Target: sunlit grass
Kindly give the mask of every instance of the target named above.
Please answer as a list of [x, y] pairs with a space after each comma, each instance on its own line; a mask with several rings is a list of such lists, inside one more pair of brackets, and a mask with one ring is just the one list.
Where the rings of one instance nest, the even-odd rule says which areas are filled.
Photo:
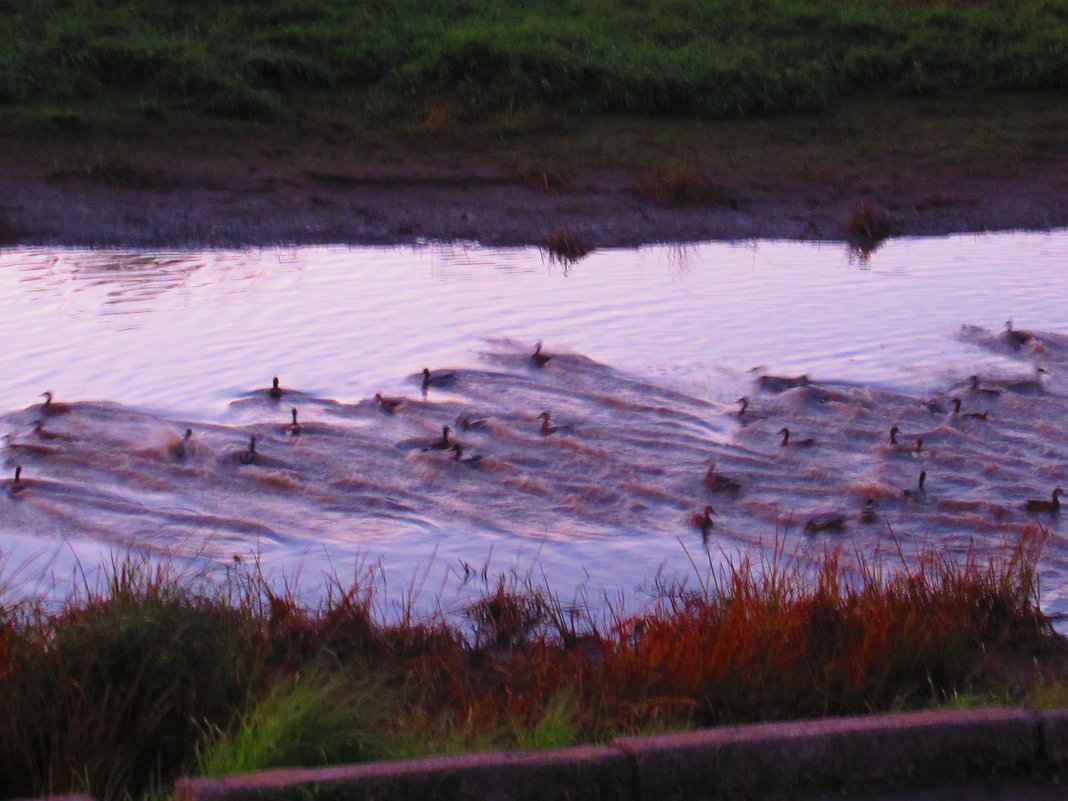
[[85, 789], [105, 801], [163, 791], [180, 774], [218, 775], [273, 767], [408, 757], [497, 748], [539, 748], [607, 741], [617, 734], [667, 731], [725, 723], [990, 703], [1058, 705], [1068, 696], [1062, 641], [1038, 606], [1035, 568], [1042, 540], [1036, 534], [989, 558], [930, 551], [916, 559], [859, 559], [831, 549], [816, 564], [777, 546], [696, 571], [696, 587], [653, 580], [654, 600], [642, 610], [565, 603], [549, 589], [515, 578], [487, 576], [483, 594], [463, 608], [418, 617], [409, 610], [385, 616], [378, 602], [380, 577], [370, 570], [348, 586], [332, 582], [315, 608], [302, 607], [295, 590], [272, 587], [253, 564], [234, 563], [215, 577], [133, 557], [109, 564], [101, 587], [77, 589], [59, 609], [37, 603], [0, 605], [0, 773], [16, 796]]

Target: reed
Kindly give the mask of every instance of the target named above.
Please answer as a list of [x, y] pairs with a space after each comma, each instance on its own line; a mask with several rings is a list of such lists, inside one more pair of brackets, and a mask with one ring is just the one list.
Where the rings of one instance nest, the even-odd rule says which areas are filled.
[[254, 564], [235, 562], [220, 576], [195, 574], [137, 557], [113, 561], [99, 589], [80, 588], [58, 609], [34, 602], [0, 605], [0, 773], [15, 796], [82, 790], [108, 801], [159, 793], [179, 774], [242, 771], [287, 765], [402, 757], [488, 748], [557, 746], [603, 741], [617, 734], [763, 720], [905, 709], [968, 702], [1060, 703], [1066, 695], [1065, 644], [1038, 605], [1035, 568], [1042, 544], [1037, 534], [988, 557], [973, 552], [957, 560], [936, 549], [908, 561], [901, 557], [864, 559], [831, 549], [816, 564], [786, 550], [783, 543], [698, 572], [699, 587], [656, 580], [653, 603], [634, 614], [610, 604], [565, 603], [549, 589], [519, 578], [485, 576], [482, 596], [459, 609], [385, 615], [377, 600], [381, 577], [367, 571], [348, 585], [335, 579], [314, 609], [300, 605], [294, 587], [273, 587]]

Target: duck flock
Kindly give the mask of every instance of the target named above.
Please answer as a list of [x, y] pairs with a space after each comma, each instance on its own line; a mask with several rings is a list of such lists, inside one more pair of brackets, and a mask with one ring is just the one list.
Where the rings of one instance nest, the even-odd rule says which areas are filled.
[[424, 369], [411, 375], [409, 393], [344, 401], [307, 394], [277, 379], [233, 401], [225, 424], [169, 419], [114, 403], [65, 401], [46, 391], [43, 401], [2, 416], [4, 476], [0, 489], [0, 552], [7, 536], [53, 540], [70, 537], [167, 553], [195, 553], [222, 560], [251, 552], [294, 556], [323, 545], [414, 558], [448, 540], [448, 552], [466, 566], [492, 548], [519, 540], [559, 549], [577, 572], [599, 547], [651, 574], [668, 548], [760, 547], [778, 538], [795, 538], [798, 550], [842, 542], [864, 555], [890, 539], [905, 554], [936, 543], [951, 553], [991, 547], [1039, 527], [1049, 535], [1043, 568], [1062, 578], [1068, 598], [1068, 555], [1060, 531], [1061, 488], [1068, 486], [1068, 336], [1016, 329], [1011, 323], [998, 332], [966, 325], [959, 335], [976, 346], [1017, 358], [1017, 374], [963, 376], [927, 398], [809, 376], [754, 375], [748, 393], [734, 402], [711, 400], [615, 370], [584, 356], [506, 340], [489, 343], [482, 368]]

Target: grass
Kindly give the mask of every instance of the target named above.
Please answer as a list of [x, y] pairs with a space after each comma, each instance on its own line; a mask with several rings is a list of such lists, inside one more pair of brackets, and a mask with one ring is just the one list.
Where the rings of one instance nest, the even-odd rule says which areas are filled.
[[1068, 82], [1068, 0], [607, 0], [603, 2], [528, 0], [443, 0], [431, 4], [400, 0], [353, 4], [334, 0], [285, 0], [166, 3], [159, 0], [3, 0], [0, 29], [0, 107], [31, 108], [62, 124], [111, 109], [152, 118], [180, 113], [269, 121], [324, 107], [357, 109], [363, 115], [422, 118], [427, 130], [438, 130], [455, 119], [495, 115], [515, 119], [541, 109], [583, 114], [676, 115], [720, 119], [772, 114], [824, 112], [848, 96], [882, 94], [936, 97], [968, 91], [1045, 90], [1063, 92]]
[[696, 588], [654, 581], [655, 602], [634, 614], [564, 603], [547, 588], [487, 575], [482, 595], [465, 607], [419, 619], [408, 612], [387, 620], [376, 598], [378, 579], [367, 575], [347, 587], [333, 583], [316, 609], [301, 607], [294, 592], [272, 589], [254, 566], [235, 562], [222, 577], [192, 574], [132, 557], [112, 564], [102, 588], [80, 588], [57, 610], [32, 602], [0, 606], [0, 772], [11, 795], [88, 790], [104, 801], [159, 795], [181, 774], [215, 775], [274, 767], [428, 755], [490, 748], [547, 747], [606, 741], [617, 734], [663, 731], [727, 723], [985, 703], [1060, 704], [1068, 697], [1063, 642], [1037, 604], [1035, 568], [1042, 542], [1035, 536], [986, 559], [973, 553], [959, 560], [933, 550], [911, 564], [848, 560], [830, 550], [817, 565], [777, 549], [756, 559], [742, 555], [722, 569], [709, 569]]

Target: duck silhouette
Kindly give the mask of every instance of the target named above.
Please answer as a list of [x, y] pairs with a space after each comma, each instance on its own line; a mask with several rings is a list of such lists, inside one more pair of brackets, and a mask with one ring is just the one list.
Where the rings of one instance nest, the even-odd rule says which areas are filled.
[[256, 438], [253, 434], [250, 438], [247, 450], [243, 451], [238, 458], [239, 463], [243, 465], [254, 465], [258, 463], [259, 457], [256, 448]]
[[475, 430], [482, 430], [486, 428], [489, 422], [489, 418], [475, 418], [468, 414], [463, 414], [457, 418], [456, 422], [460, 429], [464, 431]]
[[777, 432], [783, 436], [780, 447], [810, 447], [816, 444], [815, 438], [808, 438], [797, 440], [791, 440], [791, 432], [789, 428], [784, 427]]
[[380, 410], [385, 414], [394, 415], [399, 407], [406, 402], [404, 398], [394, 398], [382, 396], [380, 393], [376, 393], [374, 398], [378, 405]]
[[1006, 320], [1004, 336], [1006, 340], [1014, 349], [1018, 350], [1026, 346], [1036, 339], [1035, 335], [1031, 331], [1016, 329], [1013, 326], [1013, 320]]
[[958, 416], [963, 419], [973, 419], [987, 422], [989, 411], [977, 412], [972, 412], [961, 414], [960, 411], [962, 404], [960, 398], [956, 397], [951, 399], [953, 406], [952, 416]]
[[544, 367], [553, 357], [550, 355], [542, 352], [542, 343], [540, 340], [530, 358], [532, 364], [536, 367]]
[[450, 427], [446, 425], [447, 426], [443, 426], [441, 438], [427, 445], [423, 449], [424, 451], [437, 450], [442, 450], [451, 449], [455, 443], [449, 440]]
[[712, 462], [706, 473], [703, 480], [708, 490], [713, 493], [723, 493], [735, 496], [740, 493], [742, 486], [740, 482], [716, 471], [714, 462]]
[[453, 460], [471, 467], [481, 466], [482, 455], [478, 454], [466, 457], [463, 456], [464, 449], [460, 443], [456, 442], [452, 444], [451, 449], [454, 453]]
[[810, 382], [806, 373], [802, 375], [794, 377], [765, 375], [757, 377], [757, 385], [761, 390], [777, 394], [793, 388], [808, 386]]
[[67, 404], [54, 402], [52, 391], [46, 391], [41, 395], [46, 399], [41, 405], [41, 412], [45, 414], [54, 416], [68, 413], [71, 407]]
[[441, 388], [450, 386], [455, 383], [458, 375], [454, 372], [448, 372], [438, 371], [436, 374], [431, 372], [429, 368], [423, 367], [422, 374], [421, 386], [424, 397], [432, 386]]
[[283, 432], [292, 436], [297, 436], [302, 433], [303, 429], [298, 420], [298, 411], [295, 407], [291, 409], [292, 422], [283, 427]]
[[1026, 511], [1039, 513], [1046, 512], [1054, 515], [1058, 514], [1061, 506], [1059, 498], [1065, 492], [1059, 487], [1053, 490], [1051, 500], [1047, 501], [1043, 500], [1029, 500], [1025, 503], [1024, 507]]
[[927, 474], [925, 470], [920, 472], [916, 489], [904, 489], [903, 496], [917, 503], [925, 503], [927, 500], [927, 493], [925, 487], [925, 482]]
[[999, 389], [981, 386], [981, 378], [977, 375], [973, 375], [969, 377], [969, 390], [970, 392], [988, 397], [999, 397], [1003, 392]]
[[279, 378], [275, 376], [272, 382], [272, 387], [267, 392], [270, 399], [277, 400], [283, 397], [284, 391], [279, 384]]
[[171, 451], [172, 458], [177, 461], [182, 461], [188, 457], [191, 446], [190, 441], [193, 433], [191, 428], [187, 428], [184, 435], [183, 439], [174, 446]]
[[22, 469], [22, 465], [16, 465], [14, 473], [14, 477], [7, 483], [7, 491], [9, 495], [13, 496], [17, 495], [26, 489], [26, 484], [21, 480]]
[[700, 530], [703, 544], [707, 545], [708, 539], [714, 526], [712, 516], [717, 511], [710, 505], [706, 505], [701, 511], [692, 513], [689, 518], [689, 523]]
[[824, 532], [842, 532], [846, 527], [846, 520], [845, 515], [837, 512], [824, 513], [819, 514], [807, 520], [804, 526], [804, 533], [811, 535]]
[[43, 421], [37, 420], [34, 424], [34, 434], [39, 438], [48, 441], [73, 441], [73, 437], [65, 434], [48, 431], [43, 427]]

